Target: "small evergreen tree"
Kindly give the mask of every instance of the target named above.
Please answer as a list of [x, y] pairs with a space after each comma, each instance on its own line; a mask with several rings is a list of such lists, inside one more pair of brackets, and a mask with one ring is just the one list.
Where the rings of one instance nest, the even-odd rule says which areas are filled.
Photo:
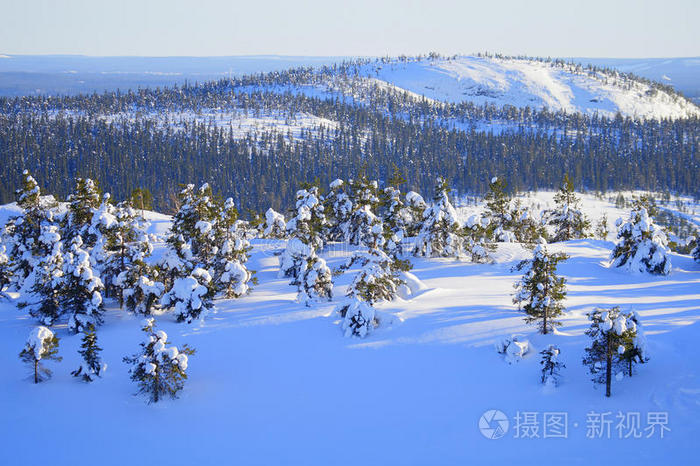
[[246, 268], [245, 264], [249, 258], [249, 252], [252, 248], [246, 237], [244, 222], [237, 220], [238, 215], [233, 200], [229, 197], [225, 202], [216, 224], [216, 242], [221, 245], [217, 249], [214, 270], [214, 281], [213, 285], [217, 291], [223, 291], [226, 298], [237, 298], [249, 292], [251, 282], [254, 282], [253, 273]]
[[8, 299], [9, 298], [5, 291], [6, 288], [11, 282], [13, 274], [11, 261], [8, 256], [5, 244], [0, 244], [0, 298]]
[[322, 231], [326, 224], [325, 214], [317, 187], [312, 186], [306, 189], [299, 190], [296, 195], [296, 214], [287, 224], [286, 230], [292, 235], [280, 259], [280, 276], [292, 277], [292, 285], [299, 285], [302, 271], [317, 249], [323, 247]]
[[489, 191], [484, 198], [486, 205], [486, 209], [484, 215], [489, 221], [489, 236], [496, 241], [507, 242], [515, 241], [515, 236], [511, 229], [513, 219], [510, 206], [512, 198], [507, 191], [507, 186], [506, 181], [498, 177], [493, 177], [489, 184]]
[[433, 204], [423, 212], [423, 224], [418, 234], [413, 252], [414, 256], [437, 257], [452, 257], [459, 258], [463, 256], [463, 242], [460, 232], [461, 226], [457, 218], [457, 214], [449, 199], [448, 194], [450, 190], [447, 180], [439, 178], [437, 184]]
[[356, 297], [350, 297], [342, 307], [343, 313], [342, 329], [346, 337], [354, 336], [362, 338], [366, 337], [372, 330], [378, 326], [375, 310], [370, 303]]
[[83, 359], [80, 367], [71, 373], [75, 377], [81, 377], [84, 382], [92, 382], [94, 377], [101, 377], [102, 373], [106, 370], [106, 364], [103, 364], [99, 355], [101, 349], [97, 343], [97, 335], [93, 325], [89, 324], [86, 328], [82, 339], [81, 348], [79, 352]]
[[32, 366], [34, 382], [35, 384], [51, 377], [52, 373], [49, 369], [44, 367], [41, 363], [42, 360], [49, 360], [62, 361], [61, 357], [57, 356], [59, 343], [59, 339], [55, 336], [53, 332], [46, 327], [42, 326], [38, 326], [33, 329], [26, 342], [24, 349], [20, 352], [19, 356], [22, 361]]
[[611, 390], [612, 372], [615, 365], [619, 364], [620, 356], [627, 351], [626, 343], [635, 338], [636, 332], [634, 325], [630, 325], [629, 316], [621, 313], [619, 307], [614, 307], [610, 309], [596, 309], [588, 314], [591, 325], [585, 333], [591, 338], [591, 346], [586, 348], [586, 354], [582, 363], [587, 366], [594, 382], [600, 384], [605, 383], [606, 389], [606, 397], [611, 397]]
[[147, 395], [149, 403], [159, 401], [165, 397], [176, 398], [178, 394], [184, 387], [184, 383], [187, 378], [187, 371], [189, 359], [196, 351], [184, 344], [181, 349], [174, 346], [168, 346], [167, 335], [163, 330], [156, 331], [154, 318], [147, 318], [143, 324], [142, 331], [146, 333], [146, 339], [141, 344], [141, 352], [130, 357], [125, 357], [123, 361], [133, 366], [130, 370], [131, 380], [138, 384], [138, 393]]
[[345, 241], [349, 226], [350, 217], [353, 210], [353, 204], [345, 188], [345, 182], [339, 178], [329, 184], [330, 190], [323, 200], [325, 216], [327, 220], [324, 229], [324, 236], [327, 241]]
[[700, 238], [695, 237], [691, 237], [688, 241], [692, 243], [691, 244], [692, 249], [690, 254], [694, 259], [696, 262], [700, 262]]
[[102, 323], [103, 304], [102, 295], [104, 288], [102, 281], [92, 268], [88, 252], [84, 249], [81, 236], [75, 236], [71, 241], [69, 249], [64, 253], [63, 264], [63, 272], [64, 278], [60, 295], [62, 309], [71, 314], [68, 324], [69, 329], [77, 333], [84, 330], [89, 323], [96, 326]]
[[619, 361], [622, 371], [626, 372], [629, 377], [633, 377], [633, 364], [642, 364], [648, 362], [649, 358], [645, 335], [639, 315], [635, 312], [629, 312], [624, 315], [627, 318], [626, 325], [629, 331], [625, 332], [623, 340], [624, 351], [620, 354], [618, 349]]
[[536, 323], [540, 332], [546, 334], [553, 330], [556, 326], [562, 325], [555, 319], [562, 314], [564, 309], [562, 302], [566, 297], [565, 279], [556, 274], [558, 263], [569, 258], [563, 253], [548, 253], [544, 245], [538, 245], [534, 250], [532, 259], [521, 261], [515, 268], [525, 272], [522, 278], [515, 285], [516, 292], [513, 302], [523, 309], [527, 315], [525, 319], [527, 323]]
[[671, 262], [668, 256], [667, 237], [663, 230], [655, 224], [644, 207], [631, 211], [629, 219], [624, 223], [621, 218], [617, 220], [618, 231], [617, 236], [619, 240], [612, 253], [611, 258], [613, 267], [624, 267], [631, 272], [642, 273], [647, 272], [652, 274], [667, 275], [671, 272]]
[[607, 216], [604, 212], [596, 225], [595, 230], [595, 235], [598, 239], [605, 240], [607, 239], [609, 233], [608, 226], [608, 220]]
[[412, 237], [417, 235], [422, 227], [423, 223], [423, 214], [428, 207], [425, 201], [421, 195], [413, 191], [410, 191], [405, 195], [407, 210], [410, 216], [410, 219], [407, 225], [406, 230], [407, 236]]
[[196, 319], [202, 319], [215, 308], [212, 302], [214, 295], [214, 291], [211, 287], [211, 276], [205, 269], [197, 268], [189, 275], [185, 277], [176, 279], [172, 287], [161, 299], [161, 305], [166, 308], [173, 307], [177, 321], [190, 323]]
[[332, 279], [332, 273], [325, 260], [314, 254], [307, 259], [306, 266], [302, 272], [299, 287], [299, 294], [297, 299], [299, 302], [309, 306], [315, 301], [324, 299], [329, 301], [332, 297], [333, 284]]
[[286, 239], [287, 236], [286, 231], [286, 222], [284, 216], [271, 208], [269, 208], [265, 214], [265, 224], [263, 234], [264, 238], [282, 239]]
[[558, 360], [560, 353], [560, 349], [554, 345], [549, 345], [546, 349], [540, 352], [542, 358], [540, 363], [542, 367], [541, 374], [541, 383], [548, 386], [555, 386], [559, 385], [560, 374], [560, 370], [566, 366]]
[[37, 263], [51, 252], [52, 245], [47, 245], [38, 239], [42, 233], [42, 226], [53, 224], [54, 220], [54, 214], [53, 209], [58, 205], [52, 196], [42, 197], [40, 189], [35, 179], [25, 170], [23, 174], [22, 187], [16, 191], [17, 206], [22, 209], [21, 215], [10, 218], [5, 228], [14, 286], [19, 289], [23, 287], [30, 288], [34, 283], [27, 283], [27, 279], [34, 269]]
[[22, 300], [17, 304], [20, 309], [27, 308], [30, 315], [45, 325], [52, 325], [62, 314], [61, 302], [65, 279], [63, 266], [64, 262], [63, 243], [57, 226], [44, 224], [42, 228], [42, 232], [37, 241], [42, 245], [36, 249], [49, 250], [50, 252], [39, 260], [34, 269], [32, 282]]
[[79, 235], [87, 248], [92, 248], [95, 244], [97, 238], [95, 234], [89, 230], [95, 212], [100, 206], [102, 198], [98, 185], [94, 180], [87, 178], [77, 178], [74, 190], [68, 197], [68, 212], [64, 219], [63, 232], [63, 237], [68, 238], [73, 238]]
[[559, 191], [554, 198], [556, 207], [553, 211], [548, 213], [549, 224], [555, 228], [555, 233], [553, 239], [554, 242], [567, 241], [574, 239], [583, 238], [587, 237], [590, 226], [590, 222], [585, 216], [580, 208], [580, 200], [574, 190], [574, 186], [572, 181], [567, 174]]
[[136, 260], [131, 263], [129, 267], [118, 276], [115, 283], [120, 289], [127, 310], [132, 313], [146, 315], [150, 315], [153, 309], [158, 306], [159, 301], [165, 292], [165, 285], [158, 280], [159, 274], [157, 267], [153, 267], [147, 264], [142, 260]]
[[366, 238], [377, 218], [374, 213], [379, 203], [379, 199], [377, 195], [378, 185], [376, 181], [369, 181], [363, 171], [356, 179], [350, 180], [352, 209], [347, 222], [347, 226], [344, 230], [346, 241], [353, 245], [357, 245], [366, 244]]

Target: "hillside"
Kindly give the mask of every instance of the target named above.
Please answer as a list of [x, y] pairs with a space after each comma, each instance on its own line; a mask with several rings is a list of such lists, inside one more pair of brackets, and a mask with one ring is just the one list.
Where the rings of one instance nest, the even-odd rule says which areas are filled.
[[638, 80], [621, 78], [601, 71], [587, 70], [579, 66], [565, 65], [540, 60], [490, 57], [465, 56], [449, 59], [407, 62], [395, 61], [385, 64], [373, 64], [365, 67], [362, 75], [380, 80], [414, 93], [436, 100], [456, 103], [468, 101], [478, 104], [509, 105], [520, 107], [547, 108], [553, 111], [577, 112], [613, 116], [619, 112], [624, 116], [643, 118], [682, 118], [700, 115], [700, 108], [688, 100]]

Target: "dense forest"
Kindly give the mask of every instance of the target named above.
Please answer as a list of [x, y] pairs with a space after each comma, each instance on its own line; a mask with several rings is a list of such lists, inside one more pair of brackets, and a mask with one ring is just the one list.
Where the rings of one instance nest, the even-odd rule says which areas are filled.
[[[577, 188], [600, 191], [634, 188], [669, 191], [700, 196], [698, 152], [700, 148], [699, 119], [639, 120], [619, 115], [613, 118], [504, 106], [440, 103], [355, 79], [364, 60], [315, 69], [305, 68], [169, 88], [62, 97], [0, 98], [0, 148], [6, 168], [0, 174], [0, 202], [12, 202], [23, 169], [29, 169], [46, 190], [66, 196], [76, 175], [98, 178], [103, 188], [119, 199], [127, 198], [134, 188], [146, 188], [154, 194], [154, 207], [169, 212], [175, 207], [180, 184], [208, 182], [224, 197], [232, 196], [239, 206], [256, 210], [288, 208], [300, 183], [318, 181], [323, 188], [336, 177], [351, 178], [364, 168], [368, 176], [385, 182], [397, 166], [409, 182], [408, 188], [424, 193], [432, 192], [437, 176], [447, 177], [458, 195], [484, 193], [492, 176], [504, 177], [512, 189], [555, 189], [565, 173], [570, 173]], [[213, 112], [238, 118], [275, 114], [281, 125], [240, 135], [200, 115]], [[293, 121], [301, 113], [337, 122], [333, 128], [323, 125], [303, 129], [297, 137], [285, 130], [284, 121]], [[631, 80], [636, 78], [607, 71], [613, 79]], [[562, 62], [552, 62], [552, 66], [573, 66]]]

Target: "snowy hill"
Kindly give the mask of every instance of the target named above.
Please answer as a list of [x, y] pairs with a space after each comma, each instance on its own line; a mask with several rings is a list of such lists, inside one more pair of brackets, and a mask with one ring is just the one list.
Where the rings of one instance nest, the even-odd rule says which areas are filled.
[[374, 79], [431, 99], [456, 103], [469, 101], [477, 104], [510, 105], [518, 107], [548, 108], [553, 111], [560, 110], [613, 116], [619, 111], [622, 115], [644, 118], [680, 118], [700, 115], [700, 108], [686, 99], [653, 87], [644, 82], [617, 78], [600, 72], [595, 73], [578, 67], [537, 60], [466, 56], [452, 59], [427, 60], [402, 62], [394, 60], [386, 64], [371, 64], [364, 68], [364, 77]]

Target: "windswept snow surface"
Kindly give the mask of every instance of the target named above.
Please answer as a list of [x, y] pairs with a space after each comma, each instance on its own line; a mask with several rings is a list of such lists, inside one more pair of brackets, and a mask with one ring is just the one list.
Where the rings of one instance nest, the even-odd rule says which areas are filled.
[[[279, 252], [285, 242], [256, 239], [249, 267], [258, 271], [259, 284], [243, 299], [216, 301], [218, 312], [207, 317], [204, 324], [178, 324], [171, 313], [156, 316], [157, 323], [175, 347], [187, 343], [198, 350], [189, 360], [188, 380], [180, 398], [149, 405], [138, 395], [121, 358], [139, 351], [141, 317], [128, 316], [111, 303], [97, 337], [110, 371], [90, 385], [69, 376], [80, 363], [80, 337], [59, 326], [53, 329], [59, 338], [62, 362], [45, 364], [55, 371], [53, 378], [35, 386], [17, 356], [35, 323], [11, 301], [0, 303], [0, 413], [0, 464], [114, 465], [137, 464], [206, 465], [234, 464], [249, 465], [363, 465], [566, 464], [693, 464], [700, 425], [700, 353], [696, 351], [700, 328], [700, 266], [688, 256], [672, 254], [673, 269], [669, 277], [634, 275], [607, 267], [612, 241], [581, 240], [549, 245], [550, 250], [571, 255], [559, 268], [569, 283], [563, 325], [554, 335], [537, 335], [511, 301], [514, 282], [521, 276], [511, 268], [531, 253], [517, 244], [500, 244], [493, 264], [476, 264], [440, 259], [413, 259], [416, 294], [376, 307], [391, 323], [363, 339], [343, 338], [338, 317], [331, 313], [358, 269], [350, 270], [336, 280], [334, 301], [308, 308], [295, 302], [297, 293], [286, 278], [277, 278]], [[631, 379], [613, 380], [611, 399], [604, 397], [604, 388], [594, 386], [581, 362], [588, 341], [586, 313], [597, 306], [615, 306], [638, 311], [645, 327], [651, 359]], [[566, 365], [559, 388], [541, 386], [539, 352], [551, 343], [561, 348], [560, 360]], [[529, 342], [532, 350], [520, 361], [509, 365], [493, 346], [511, 334]], [[509, 425], [502, 439], [487, 439], [478, 428], [481, 416], [493, 408], [505, 413]], [[567, 438], [544, 438], [543, 415], [554, 411], [568, 414]], [[639, 413], [642, 438], [619, 438], [617, 413]], [[537, 412], [537, 438], [516, 438], [515, 416]], [[595, 222], [604, 209], [612, 225], [619, 212], [607, 202], [586, 196], [583, 204]], [[648, 413], [668, 413], [668, 431], [646, 438]], [[338, 267], [353, 252], [336, 244], [320, 253], [332, 269]], [[603, 423], [602, 438], [587, 438], [590, 418], [607, 412], [610, 439]], [[544, 206], [551, 193], [529, 197]]]
[[380, 65], [373, 64], [365, 66], [365, 76], [431, 99], [456, 103], [467, 101], [478, 104], [511, 105], [518, 107], [548, 108], [554, 110], [613, 116], [618, 112], [625, 116], [644, 118], [680, 118], [700, 115], [700, 108], [688, 100], [660, 91], [652, 90], [648, 84], [629, 81], [630, 87], [626, 88], [602, 74], [594, 74], [568, 66], [562, 67], [536, 60], [495, 58], [465, 56], [452, 59], [428, 60], [405, 62], [395, 61]]

